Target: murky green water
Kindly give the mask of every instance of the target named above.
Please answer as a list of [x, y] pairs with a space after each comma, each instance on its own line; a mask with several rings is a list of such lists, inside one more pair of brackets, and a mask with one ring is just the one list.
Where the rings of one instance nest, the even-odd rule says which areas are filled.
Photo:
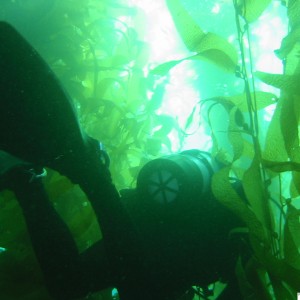
[[[113, 180], [118, 190], [127, 189], [135, 190], [138, 176], [147, 188], [128, 204], [151, 250], [165, 261], [170, 257], [167, 249], [157, 250], [160, 241], [170, 239], [170, 245], [180, 253], [198, 254], [197, 242], [217, 236], [223, 243], [206, 252], [199, 246], [199, 257], [207, 255], [207, 262], [218, 261], [216, 269], [222, 264], [218, 259], [225, 251], [223, 237], [233, 236], [248, 243], [243, 249], [251, 259], [246, 262], [238, 260], [236, 271], [241, 292], [248, 299], [294, 299], [300, 288], [299, 157], [299, 27], [300, 1], [231, 1], [159, 0], [151, 1], [127, 0], [106, 1], [52, 0], [6, 0], [0, 2], [0, 20], [10, 23], [44, 59], [70, 98], [80, 127], [90, 136], [103, 143], [111, 161], [110, 168]], [[13, 193], [5, 189], [0, 195], [0, 298], [6, 300], [29, 299], [51, 299], [44, 284], [42, 274], [34, 254], [21, 210]], [[80, 251], [84, 251], [102, 237], [96, 217], [88, 199], [78, 186], [49, 168], [44, 183], [52, 203], [69, 227]], [[54, 137], [59, 135], [57, 148], [72, 136], [73, 125], [64, 124], [70, 131], [62, 130], [64, 121], [71, 119], [68, 108], [56, 106], [57, 119], [41, 109], [43, 102], [36, 101], [27, 112], [28, 124], [39, 119], [33, 130], [23, 127], [27, 143], [17, 142], [19, 151], [35, 151], [29, 146], [37, 140], [36, 127], [44, 128], [38, 139], [49, 145], [45, 152], [55, 150]], [[23, 78], [30, 78], [31, 63], [22, 65], [22, 48], [10, 50], [21, 62], [16, 67], [17, 75], [8, 80], [6, 53], [0, 57], [1, 87], [0, 102], [6, 97], [6, 84], [16, 80], [16, 90]], [[200, 186], [207, 184], [216, 203], [243, 221], [243, 228], [231, 228], [230, 221], [217, 213], [218, 208], [209, 210], [207, 220], [201, 215], [203, 202]], [[218, 167], [210, 169], [205, 159], [204, 167], [199, 166], [204, 160], [193, 153], [190, 163], [175, 154], [190, 148], [210, 152]], [[164, 267], [171, 265], [177, 273], [188, 274], [182, 255], [176, 256], [174, 251], [172, 258], [182, 268], [163, 262]], [[184, 199], [174, 211], [161, 217], [161, 205], [172, 204], [178, 197]], [[109, 289], [103, 292], [92, 294], [85, 299], [112, 299], [118, 294]], [[225, 285], [217, 280], [214, 297], [203, 286], [194, 290], [206, 294], [209, 299], [215, 299]], [[158, 206], [140, 207], [139, 199], [150, 197]], [[27, 88], [36, 100], [39, 84]], [[183, 299], [202, 299], [191, 290]], [[38, 93], [51, 100], [51, 92], [42, 90]], [[227, 226], [229, 230], [220, 237], [218, 233]], [[211, 272], [213, 263], [201, 275]], [[5, 141], [0, 141], [0, 149], [5, 148]], [[152, 161], [170, 154], [165, 160]], [[51, 130], [57, 121], [56, 134]], [[5, 131], [5, 121], [0, 129]], [[45, 120], [49, 120], [49, 132]], [[244, 257], [244, 251], [236, 257]], [[199, 268], [196, 262], [192, 270]], [[167, 227], [159, 227], [161, 222]]]

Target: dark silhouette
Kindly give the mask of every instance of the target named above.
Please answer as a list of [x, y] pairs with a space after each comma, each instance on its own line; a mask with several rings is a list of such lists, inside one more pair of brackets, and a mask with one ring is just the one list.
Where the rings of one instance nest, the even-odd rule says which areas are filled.
[[[240, 226], [240, 221], [217, 202], [210, 190], [197, 193], [197, 182], [188, 188], [196, 191], [192, 197], [182, 195], [182, 199], [193, 202], [193, 206], [182, 204], [166, 203], [160, 208], [161, 201], [156, 201], [153, 207], [147, 205], [147, 196], [137, 189], [124, 191], [121, 198], [113, 183], [103, 154], [98, 142], [86, 135], [80, 127], [68, 96], [51, 70], [35, 50], [8, 23], [0, 22], [0, 189], [10, 189], [14, 192], [23, 212], [37, 258], [41, 266], [48, 289], [53, 298], [62, 300], [75, 299], [108, 287], [116, 287], [122, 300], [158, 300], [177, 299], [194, 285], [205, 287], [209, 284], [219, 280], [227, 282], [228, 286], [218, 299], [241, 299], [233, 269], [239, 252], [229, 238], [230, 229]], [[54, 169], [70, 179], [74, 184], [78, 184], [90, 200], [103, 234], [103, 238], [80, 255], [68, 228], [55, 211], [44, 189], [42, 179], [43, 167]], [[209, 182], [212, 170], [207, 172], [208, 178], [201, 178]], [[204, 157], [202, 162], [210, 164], [208, 160]]]

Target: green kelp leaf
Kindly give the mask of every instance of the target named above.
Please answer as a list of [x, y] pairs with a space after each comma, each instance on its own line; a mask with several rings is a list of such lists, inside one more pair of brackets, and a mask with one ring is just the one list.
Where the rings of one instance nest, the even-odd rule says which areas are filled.
[[213, 175], [212, 182], [212, 190], [215, 197], [224, 205], [244, 221], [249, 229], [249, 233], [257, 240], [266, 245], [267, 245], [267, 241], [265, 231], [261, 223], [258, 219], [255, 214], [240, 197], [238, 193], [233, 188], [229, 180], [229, 176], [231, 168], [230, 166], [222, 169]]
[[298, 26], [290, 32], [289, 33], [282, 41], [280, 49], [276, 50], [275, 53], [276, 54], [278, 58], [282, 59], [282, 60], [286, 58], [289, 53], [291, 52], [295, 45], [300, 39], [300, 26]]
[[274, 172], [280, 172], [293, 171], [293, 180], [290, 187], [293, 195], [296, 191], [295, 188], [297, 189], [299, 195], [299, 175], [298, 175], [300, 159], [299, 147], [298, 126], [299, 100], [294, 96], [286, 96], [280, 98], [278, 103], [267, 134], [266, 145], [263, 155], [264, 160], [263, 162], [265, 166]]
[[176, 66], [180, 63], [186, 60], [204, 60], [213, 63], [224, 70], [224, 71], [232, 73], [235, 72], [238, 61], [238, 57], [237, 52], [234, 46], [230, 44], [227, 40], [213, 33], [208, 33], [203, 35], [203, 37], [200, 42], [196, 44], [193, 51], [198, 53], [187, 57], [182, 59], [169, 61], [159, 65], [152, 70], [151, 69], [151, 73], [162, 76], [165, 76], [172, 68]]
[[300, 162], [299, 143], [299, 134], [298, 130], [299, 116], [299, 100], [297, 97], [289, 95], [285, 95], [282, 97], [283, 101], [282, 106], [281, 117], [280, 122], [284, 140], [286, 150], [291, 160], [294, 161]]
[[210, 32], [205, 34], [201, 40], [195, 45], [194, 52], [197, 52], [198, 55], [193, 58], [193, 59], [197, 58], [202, 59], [207, 59], [223, 69], [228, 72], [235, 72], [238, 61], [238, 55], [235, 47], [224, 38], [216, 34]]
[[[299, 133], [298, 126], [299, 128], [299, 120], [300, 102], [299, 96], [294, 95], [284, 94], [282, 98], [282, 109], [280, 119], [280, 123], [284, 141], [285, 149], [291, 161], [299, 163], [300, 161]], [[300, 193], [299, 174], [295, 172], [291, 175], [293, 176], [293, 181], [291, 187], [291, 189], [293, 185], [298, 190], [298, 194]]]
[[300, 271], [288, 264], [286, 262], [284, 259], [278, 259], [271, 253], [270, 248], [267, 248], [265, 244], [258, 240], [254, 239], [250, 235], [250, 242], [256, 257], [255, 261], [259, 261], [259, 262], [266, 270], [271, 278], [275, 278], [277, 280], [284, 281], [288, 286], [290, 291], [291, 288], [298, 291], [300, 286]]
[[294, 300], [295, 298], [295, 294], [298, 292], [286, 285], [283, 281], [276, 278], [272, 277], [271, 281], [272, 287], [273, 288], [276, 299]]
[[[277, 96], [271, 93], [258, 91], [254, 94], [255, 93], [251, 93], [250, 95], [252, 102], [252, 109], [256, 109], [258, 110], [263, 109], [277, 102]], [[247, 100], [247, 96], [244, 92], [244, 94], [236, 95], [237, 96], [226, 97], [227, 99], [235, 105], [243, 112], [248, 112], [249, 110]], [[254, 103], [254, 102], [256, 98], [256, 103]]]
[[47, 183], [46, 188], [48, 196], [49, 194], [50, 199], [55, 199], [55, 200], [60, 196], [70, 191], [74, 188], [74, 184], [67, 178], [63, 176], [61, 176], [57, 173], [51, 170], [48, 170]]
[[300, 74], [290, 75], [276, 74], [272, 74], [258, 71], [253, 74], [265, 83], [267, 84], [286, 91], [289, 93], [294, 94], [299, 94], [300, 92], [300, 84], [299, 86], [300, 78]]
[[195, 115], [196, 109], [197, 111], [197, 106], [194, 106], [191, 113], [190, 114], [187, 119], [184, 127], [184, 131], [185, 131], [191, 126], [194, 121]]
[[176, 60], [172, 60], [161, 64], [157, 66], [150, 71], [152, 74], [162, 76], [166, 76], [169, 71], [180, 63], [187, 60], [196, 60], [200, 59], [203, 60], [207, 60], [207, 57], [199, 53], [199, 54], [192, 55], [181, 59]]
[[[213, 33], [205, 33], [189, 14], [179, 0], [167, 0], [168, 7], [176, 27], [184, 43], [189, 50], [198, 54], [197, 58], [202, 59], [206, 59], [217, 64], [225, 70], [230, 72], [234, 72], [237, 65], [238, 57], [236, 49], [225, 39]], [[171, 67], [171, 62], [170, 64], [163, 67]], [[180, 62], [174, 60], [175, 65]]]
[[[277, 103], [278, 99], [277, 96], [271, 93], [258, 91], [259, 92], [252, 93], [251, 92], [250, 97], [252, 101], [252, 108], [254, 111], [255, 107], [258, 110], [263, 109], [269, 106], [270, 105]], [[221, 97], [215, 98], [216, 103], [217, 102], [218, 102], [222, 103], [227, 106], [231, 106], [233, 105], [237, 107], [238, 107], [241, 112], [248, 112], [249, 110], [247, 101], [247, 97], [246, 92], [242, 94], [226, 97]], [[215, 100], [214, 99], [213, 98], [209, 99], [204, 100], [204, 101]], [[254, 100], [256, 100], [256, 103], [254, 103]]]
[[[208, 103], [207, 116], [208, 116], [207, 121], [209, 126], [211, 130], [211, 135], [213, 142], [213, 152], [215, 156], [218, 156], [218, 159], [224, 162], [232, 162], [237, 160], [243, 155], [249, 158], [253, 157], [252, 151], [250, 151], [251, 146], [249, 147], [248, 143], [242, 135], [245, 131], [244, 125], [245, 125], [244, 119], [242, 114], [240, 110], [229, 101], [227, 97], [220, 97], [216, 98], [212, 98], [201, 101], [201, 105]], [[224, 114], [222, 113], [223, 118], [225, 118], [221, 125], [215, 125], [215, 121], [218, 121], [215, 117], [214, 110], [223, 111], [224, 108]], [[203, 113], [203, 109], [199, 110]], [[223, 149], [222, 145], [225, 146]]]
[[271, 252], [267, 250], [264, 244], [250, 236], [251, 241], [251, 245], [258, 260], [266, 269], [268, 273], [272, 276], [274, 276], [278, 279], [283, 281], [290, 287], [298, 291], [300, 288], [300, 271], [296, 269], [290, 265], [286, 263], [284, 259], [279, 259], [274, 256]]
[[236, 4], [240, 15], [241, 15], [250, 23], [258, 19], [259, 17], [268, 6], [271, 2], [273, 0], [236, 0], [237, 4]]
[[260, 165], [256, 156], [252, 162], [250, 167], [244, 174], [242, 181], [243, 186], [247, 199], [249, 202], [253, 211], [258, 219], [264, 226], [265, 228], [269, 228], [267, 216], [269, 213], [268, 211], [269, 209], [267, 205], [267, 198], [262, 181], [260, 169]]
[[292, 204], [288, 204], [286, 217], [286, 221], [284, 229], [284, 253], [286, 262], [298, 270], [300, 270], [300, 210], [295, 208]]
[[55, 203], [55, 207], [67, 224], [70, 229], [80, 251], [84, 250], [87, 246], [87, 241], [93, 243], [100, 238], [99, 224], [97, 223], [94, 212], [85, 194], [80, 189], [78, 185], [74, 185], [66, 178], [55, 172], [49, 171], [50, 178], [46, 178], [46, 188], [47, 192], [51, 197], [51, 201]]
[[288, 157], [288, 155], [285, 148], [284, 140], [280, 123], [283, 100], [282, 98], [279, 98], [277, 105], [270, 124], [267, 133], [265, 144], [265, 148], [263, 152], [263, 157], [265, 160], [274, 161], [287, 161]]
[[300, 163], [298, 163], [290, 161], [282, 162], [277, 161], [273, 161], [265, 160], [264, 158], [263, 163], [264, 167], [269, 169], [274, 172], [279, 173], [291, 171], [295, 171], [300, 172]]
[[290, 184], [290, 194], [292, 198], [295, 198], [299, 196], [300, 194], [300, 175], [299, 171], [293, 171], [292, 174], [292, 180]]
[[288, 3], [288, 9], [287, 13], [290, 24], [289, 24], [292, 29], [299, 24], [300, 14], [300, 2], [297, 0], [289, 0]]
[[[274, 300], [274, 299], [270, 294], [270, 284], [267, 280], [267, 272], [262, 262], [255, 258], [257, 257], [252, 256], [247, 262], [245, 266], [245, 272], [247, 277], [246, 277], [249, 282], [251, 285], [252, 291], [248, 291], [250, 292], [242, 299], [246, 299], [248, 298], [252, 299], [269, 300]], [[251, 295], [250, 297], [248, 296]]]
[[181, 0], [166, 0], [166, 3], [170, 12], [175, 25], [186, 47], [192, 52], [196, 52], [196, 48], [201, 40], [205, 35], [204, 31], [200, 27], [190, 15], [181, 3]]
[[237, 160], [233, 162], [232, 170], [237, 177], [237, 179], [238, 177], [241, 181], [243, 177], [245, 172], [247, 170], [245, 166], [245, 159], [248, 163], [251, 159], [252, 161], [254, 156], [255, 155], [253, 143], [248, 140], [244, 138], [242, 139], [243, 145], [243, 151], [241, 155]]
[[236, 277], [238, 281], [240, 291], [243, 297], [243, 299], [247, 299], [248, 295], [253, 295], [254, 293], [254, 291], [252, 285], [250, 284], [248, 276], [246, 276], [250, 274], [246, 274], [245, 267], [241, 257], [239, 257], [236, 264], [235, 271]]
[[[226, 166], [231, 160], [231, 158], [229, 158], [228, 152], [219, 145], [218, 135], [218, 131], [216, 127], [214, 126], [215, 118], [214, 109], [218, 109], [219, 110], [218, 106], [223, 105], [226, 111], [227, 109], [226, 104], [220, 103], [218, 98], [212, 98], [208, 99], [202, 100], [198, 103], [200, 103], [200, 115], [205, 118], [205, 122], [207, 122], [208, 126], [211, 130], [210, 135], [212, 139], [212, 153], [217, 159], [219, 161], [225, 164]], [[225, 122], [226, 122], [227, 125], [227, 119]], [[205, 114], [203, 113], [205, 110]], [[204, 116], [206, 115], [207, 117]]]
[[229, 117], [228, 138], [233, 149], [233, 161], [234, 161], [240, 158], [244, 150], [244, 144], [242, 136], [241, 131], [236, 122], [236, 113], [239, 112], [237, 107], [235, 107], [230, 111], [229, 116]]
[[163, 63], [159, 65], [153, 69], [152, 68], [151, 73], [156, 75], [163, 76], [167, 75], [168, 72], [174, 67], [186, 59], [180, 59], [178, 60], [174, 60]]

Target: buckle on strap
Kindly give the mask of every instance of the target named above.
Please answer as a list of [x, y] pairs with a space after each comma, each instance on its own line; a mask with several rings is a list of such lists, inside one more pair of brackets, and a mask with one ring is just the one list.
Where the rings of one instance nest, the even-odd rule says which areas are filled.
[[44, 168], [36, 169], [38, 168], [30, 168], [32, 169], [28, 169], [28, 172], [31, 176], [29, 180], [29, 183], [33, 183], [32, 182], [41, 178], [43, 178], [47, 176], [47, 170]]

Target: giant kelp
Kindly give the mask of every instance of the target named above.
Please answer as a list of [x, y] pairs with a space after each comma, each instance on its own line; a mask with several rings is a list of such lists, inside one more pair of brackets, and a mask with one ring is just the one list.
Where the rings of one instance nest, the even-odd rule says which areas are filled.
[[[157, 110], [161, 107], [169, 72], [183, 61], [206, 61], [214, 64], [232, 76], [237, 75], [246, 87], [243, 93], [229, 96], [221, 96], [198, 102], [201, 108], [215, 104], [222, 105], [228, 114], [229, 126], [225, 129], [233, 153], [225, 153], [221, 147], [212, 123], [213, 109], [208, 109], [208, 123], [212, 125], [213, 155], [226, 166], [213, 177], [212, 188], [219, 201], [238, 215], [246, 224], [254, 255], [247, 266], [240, 264], [238, 270], [241, 280], [241, 287], [250, 286], [248, 293], [255, 292], [258, 299], [294, 299], [296, 290], [300, 291], [299, 252], [299, 210], [294, 207], [293, 198], [299, 197], [299, 104], [298, 69], [287, 63], [285, 74], [275, 74], [255, 73], [258, 78], [283, 90], [279, 98], [270, 93], [252, 90], [246, 65], [237, 68], [240, 53], [245, 55], [242, 48], [238, 49], [215, 32], [206, 32], [201, 20], [195, 21], [181, 1], [173, 0], [166, 1], [171, 16], [183, 42], [190, 53], [187, 57], [168, 61], [149, 69], [149, 47], [143, 39], [144, 31], [139, 21], [143, 16], [143, 11], [120, 0], [56, 1], [41, 1], [47, 7], [41, 15], [42, 4], [35, 10], [35, 4], [27, 2], [28, 6], [20, 1], [2, 4], [1, 16], [5, 17], [7, 11], [28, 11], [35, 24], [23, 32], [43, 56], [58, 76], [72, 97], [81, 123], [90, 135], [104, 142], [111, 157], [113, 178], [119, 188], [132, 185], [139, 170], [145, 162], [163, 153], [162, 148], [171, 150], [171, 142], [168, 135], [174, 127], [184, 138], [184, 132], [172, 116], [158, 114]], [[47, 299], [21, 216], [16, 203], [10, 193], [4, 193], [1, 198], [1, 213], [2, 227], [1, 245], [9, 250], [0, 255], [0, 263], [6, 272], [1, 272], [1, 296], [6, 299]], [[72, 230], [80, 249], [87, 247], [101, 236], [89, 205], [82, 193], [65, 179], [51, 171], [46, 181], [50, 197]], [[241, 48], [250, 22], [255, 22], [271, 0], [234, 1], [236, 19], [231, 22], [238, 21], [239, 41]], [[290, 182], [291, 200], [280, 194], [274, 201], [280, 206], [284, 225], [283, 234], [275, 229], [275, 216], [270, 204], [270, 182], [282, 177], [287, 172], [293, 172]], [[299, 34], [299, 1], [289, 1], [288, 10], [291, 30], [276, 53], [280, 59], [289, 60], [296, 47]], [[277, 104], [263, 147], [260, 140], [258, 112], [272, 104]], [[247, 198], [247, 202], [234, 190], [229, 180], [233, 173], [241, 181]], [[188, 128], [198, 110], [194, 109], [184, 129]], [[16, 281], [22, 281], [22, 290], [12, 288]], [[20, 19], [16, 24], [22, 32], [22, 24]], [[37, 278], [30, 277], [29, 273], [36, 273]], [[95, 294], [95, 299], [103, 299]]]
[[[299, 179], [298, 170], [299, 154], [299, 136], [298, 132], [299, 116], [298, 101], [299, 88], [298, 84], [299, 78], [298, 73], [280, 75], [257, 72], [256, 76], [266, 83], [281, 89], [282, 93], [268, 131], [264, 150], [259, 139], [258, 111], [277, 100], [273, 94], [261, 94], [255, 91], [250, 92], [251, 88], [245, 63], [245, 51], [243, 43], [250, 23], [256, 20], [271, 1], [234, 1], [242, 61], [242, 67], [237, 73], [245, 83], [245, 93], [239, 96], [223, 97], [201, 101], [218, 103], [226, 107], [229, 116], [228, 139], [232, 146], [233, 155], [224, 157], [224, 153], [218, 147], [218, 141], [212, 127], [212, 136], [214, 143], [214, 152], [227, 166], [216, 174], [213, 179], [212, 188], [218, 200], [242, 218], [249, 229], [249, 236], [254, 254], [253, 258], [258, 259], [258, 264], [249, 264], [244, 272], [249, 275], [243, 278], [252, 284], [253, 291], [258, 299], [292, 299], [300, 286], [299, 257], [299, 210], [293, 206], [293, 201], [283, 201], [281, 193], [276, 201], [280, 205], [287, 206], [283, 237], [283, 241], [277, 241], [280, 235], [281, 227], [277, 235], [275, 216], [270, 204], [271, 198], [270, 183], [279, 172], [293, 171], [293, 180], [291, 181], [292, 197], [298, 197]], [[168, 1], [169, 7], [175, 23], [184, 42], [190, 51], [194, 51], [208, 33], [204, 33], [184, 8], [179, 1]], [[283, 40], [281, 48], [275, 52], [279, 57], [288, 61], [288, 55], [295, 46], [298, 36], [297, 21], [299, 1], [293, 1], [288, 4], [288, 15], [292, 26], [290, 34]], [[230, 177], [233, 171], [242, 182], [248, 203], [246, 204], [239, 194], [235, 191], [230, 183]], [[181, 61], [174, 61], [158, 67], [153, 71], [161, 75]], [[211, 60], [222, 68], [224, 66], [216, 54], [216, 60], [212, 55]], [[241, 117], [246, 110], [248, 114], [248, 122], [244, 122]], [[263, 280], [260, 276], [261, 272], [268, 274], [269, 281]], [[244, 165], [241, 160], [246, 157], [251, 160], [250, 164]], [[216, 42], [212, 48], [216, 47], [220, 51], [229, 47], [219, 47]], [[252, 142], [249, 149], [249, 137]], [[291, 69], [287, 63], [286, 70]], [[273, 289], [271, 293], [269, 283]]]
[[[288, 16], [290, 21], [291, 29], [288, 35], [284, 38], [280, 49], [276, 52], [278, 56], [286, 61], [285, 74], [270, 74], [259, 72], [256, 74], [263, 82], [281, 89], [281, 94], [280, 101], [276, 107], [275, 116], [272, 121], [272, 130], [269, 137], [277, 140], [281, 139], [280, 147], [274, 147], [272, 151], [270, 144], [264, 155], [264, 163], [267, 169], [283, 176], [290, 172], [292, 177], [289, 182], [289, 186], [291, 198], [285, 199], [283, 204], [287, 207], [286, 220], [284, 227], [284, 239], [283, 244], [284, 260], [279, 263], [287, 265], [282, 266], [282, 275], [277, 269], [277, 276], [282, 276], [285, 281], [290, 284], [295, 290], [299, 290], [299, 259], [299, 242], [300, 238], [299, 229], [299, 210], [294, 206], [294, 201], [299, 195], [299, 171], [298, 167], [299, 159], [299, 135], [298, 131], [299, 125], [299, 88], [298, 84], [299, 78], [299, 56], [295, 58], [295, 50], [297, 54], [297, 39], [299, 28], [298, 17], [299, 19], [299, 1], [290, 1], [288, 7]], [[298, 281], [293, 284], [291, 282], [291, 276], [283, 273], [287, 273], [284, 269], [292, 269], [292, 274]], [[273, 155], [277, 152], [280, 155]], [[280, 262], [277, 260], [275, 265]]]

